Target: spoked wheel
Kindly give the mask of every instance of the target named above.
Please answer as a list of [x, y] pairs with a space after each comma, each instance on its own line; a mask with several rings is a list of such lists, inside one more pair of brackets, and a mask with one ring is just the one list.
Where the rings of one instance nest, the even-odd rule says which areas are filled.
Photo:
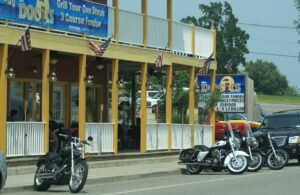
[[277, 158], [273, 152], [270, 152], [267, 157], [267, 163], [268, 167], [274, 170], [278, 170], [281, 169], [287, 164], [288, 160], [288, 153], [284, 150], [280, 149], [276, 149], [276, 151]]
[[86, 161], [84, 160], [80, 160], [76, 162], [75, 161], [74, 172], [74, 176], [73, 174], [70, 178], [69, 184], [69, 188], [72, 193], [77, 193], [82, 190], [83, 186], [84, 186], [87, 179], [88, 173], [88, 166]]
[[41, 164], [37, 169], [37, 170], [35, 174], [34, 183], [34, 190], [37, 191], [47, 191], [51, 185], [52, 184], [47, 183], [44, 179], [40, 179], [35, 176], [40, 173], [45, 173], [46, 171], [46, 163], [44, 162], [45, 163], [41, 163]]
[[231, 158], [227, 166], [228, 166], [228, 169], [230, 173], [235, 174], [240, 174], [244, 173], [247, 169], [248, 165], [248, 161], [247, 157], [241, 155], [237, 155], [236, 158], [232, 157]]
[[264, 161], [262, 155], [258, 152], [253, 152], [252, 155], [253, 159], [252, 161], [250, 157], [249, 161], [248, 170], [250, 172], [255, 172], [261, 169], [262, 168], [264, 163], [262, 162]]
[[189, 175], [193, 175], [198, 174], [202, 171], [202, 169], [201, 165], [186, 165], [187, 172]]

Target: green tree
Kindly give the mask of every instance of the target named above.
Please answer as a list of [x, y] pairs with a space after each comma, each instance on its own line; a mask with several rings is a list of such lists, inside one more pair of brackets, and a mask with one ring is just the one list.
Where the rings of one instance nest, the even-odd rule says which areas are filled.
[[205, 28], [212, 28], [213, 23], [217, 33], [217, 58], [218, 66], [217, 73], [227, 73], [227, 71], [224, 67], [229, 60], [233, 58], [233, 71], [237, 73], [237, 66], [240, 64], [245, 64], [245, 59], [244, 55], [249, 53], [247, 46], [247, 42], [249, 38], [249, 34], [237, 26], [238, 20], [233, 13], [232, 7], [228, 2], [224, 2], [224, 4], [220, 2], [212, 2], [208, 5], [200, 4], [199, 8], [204, 15], [198, 19], [192, 16], [188, 16], [180, 21], [186, 23], [192, 23], [197, 26]]
[[254, 61], [256, 62], [251, 61], [247, 62], [247, 63], [245, 67], [245, 71], [249, 73], [249, 77], [253, 79], [254, 81], [254, 87], [256, 91], [256, 92], [261, 93], [268, 95], [285, 95], [288, 88], [289, 88], [288, 81], [285, 75], [281, 74], [277, 68], [272, 62], [268, 62], [260, 60]]
[[[294, 21], [297, 29], [298, 29], [298, 33], [300, 34], [300, 15], [297, 16], [299, 16], [297, 20]], [[295, 0], [295, 5], [298, 11], [300, 12], [300, 0]]]

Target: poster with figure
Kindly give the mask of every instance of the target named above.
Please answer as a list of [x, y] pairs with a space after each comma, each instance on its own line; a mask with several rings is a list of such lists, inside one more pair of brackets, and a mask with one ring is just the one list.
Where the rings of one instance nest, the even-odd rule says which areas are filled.
[[[221, 95], [221, 99], [217, 105], [216, 110], [222, 112], [234, 112], [245, 113], [245, 75], [217, 75], [216, 80], [216, 87], [220, 88]], [[198, 108], [205, 108], [206, 103], [208, 102], [211, 91], [210, 92], [211, 84], [211, 79], [209, 75], [198, 75], [198, 85], [199, 91], [198, 100]]]

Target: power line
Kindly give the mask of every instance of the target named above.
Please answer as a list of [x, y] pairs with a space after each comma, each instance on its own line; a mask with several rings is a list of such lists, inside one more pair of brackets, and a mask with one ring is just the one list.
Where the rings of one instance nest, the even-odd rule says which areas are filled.
[[288, 29], [293, 29], [293, 30], [297, 29], [296, 27], [284, 26], [271, 25], [259, 24], [247, 23], [243, 23], [239, 22], [238, 24], [251, 26], [262, 27], [269, 28], [273, 28]]
[[249, 53], [255, 54], [268, 55], [272, 56], [285, 57], [298, 58], [298, 56], [289, 55], [281, 54], [270, 53], [260, 52], [250, 51]]

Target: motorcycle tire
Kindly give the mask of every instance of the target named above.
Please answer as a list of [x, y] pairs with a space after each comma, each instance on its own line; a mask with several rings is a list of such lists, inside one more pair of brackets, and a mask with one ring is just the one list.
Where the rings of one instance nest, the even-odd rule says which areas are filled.
[[40, 167], [39, 165], [35, 174], [34, 181], [34, 190], [37, 191], [47, 191], [51, 185], [51, 184], [46, 182], [42, 179], [39, 179], [35, 176], [39, 173], [43, 173], [45, 172], [46, 162], [44, 162], [40, 164]]
[[249, 160], [248, 171], [250, 172], [256, 172], [258, 171], [263, 167], [264, 163], [264, 159], [262, 155], [258, 152], [252, 152], [252, 155], [253, 159], [252, 161], [250, 157]]
[[236, 160], [233, 156], [230, 160], [227, 166], [228, 169], [231, 174], [241, 174], [245, 172], [247, 170], [248, 166], [248, 160], [246, 156], [238, 155], [236, 156]]
[[79, 160], [75, 162], [74, 169], [74, 174], [73, 176], [71, 175], [69, 183], [69, 188], [70, 192], [75, 193], [77, 193], [81, 191], [85, 184], [87, 179], [88, 173], [88, 166], [86, 160]]
[[199, 174], [202, 170], [202, 169], [201, 165], [186, 165], [187, 174], [192, 175]]
[[272, 151], [268, 153], [267, 158], [267, 165], [270, 169], [275, 170], [279, 170], [283, 168], [288, 162], [289, 156], [288, 158], [288, 153], [284, 150], [280, 149], [276, 149], [276, 155], [280, 158], [278, 159], [276, 158]]

